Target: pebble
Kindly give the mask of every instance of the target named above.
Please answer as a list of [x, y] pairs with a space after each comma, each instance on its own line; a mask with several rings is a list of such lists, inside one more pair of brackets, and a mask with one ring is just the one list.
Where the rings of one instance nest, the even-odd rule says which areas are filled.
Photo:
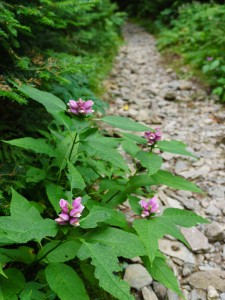
[[125, 271], [124, 278], [125, 281], [132, 287], [138, 290], [140, 290], [144, 287], [151, 284], [152, 283], [152, 279], [145, 267], [144, 267], [140, 264], [130, 264], [132, 265], [128, 265]]
[[143, 299], [146, 300], [158, 300], [158, 298], [151, 287], [144, 287], [143, 289], [142, 287], [142, 291]]
[[[106, 82], [107, 91], [105, 98], [110, 104], [109, 114], [127, 116], [146, 124], [151, 128], [160, 127], [163, 132], [163, 139], [168, 140], [174, 139], [179, 140], [188, 145], [189, 151], [193, 152], [199, 159], [163, 152], [162, 156], [164, 161], [163, 168], [197, 184], [204, 192], [203, 196], [189, 191], [173, 190], [161, 185], [158, 197], [162, 203], [161, 214], [166, 207], [186, 208], [212, 220], [211, 224], [199, 225], [197, 229], [184, 229], [191, 248], [188, 249], [180, 243], [173, 240], [166, 242], [168, 246], [163, 245], [164, 241], [160, 242], [164, 249], [165, 253], [174, 260], [169, 263], [177, 274], [183, 289], [189, 292], [188, 300], [207, 300], [207, 287], [195, 287], [193, 280], [196, 276], [195, 284], [205, 284], [202, 275], [206, 276], [206, 283], [220, 292], [220, 300], [224, 300], [225, 293], [217, 288], [222, 279], [214, 271], [221, 272], [225, 269], [225, 250], [224, 246], [225, 234], [224, 218], [225, 214], [225, 172], [224, 155], [225, 107], [218, 103], [214, 96], [208, 96], [204, 88], [200, 86], [194, 81], [179, 78], [175, 73], [163, 60], [155, 46], [155, 38], [136, 25], [127, 23], [124, 28], [124, 34], [126, 43], [122, 48], [115, 61], [115, 66], [112, 71], [112, 75]], [[153, 281], [153, 289], [159, 300], [167, 300], [166, 289]], [[133, 212], [126, 212], [132, 221], [136, 218]], [[187, 67], [182, 67], [181, 70], [186, 77], [188, 73]], [[137, 294], [140, 300], [142, 286]], [[189, 286], [187, 282], [189, 278], [193, 284]], [[137, 259], [136, 263], [142, 266], [141, 261]], [[113, 134], [115, 130], [111, 128], [109, 133]], [[212, 274], [211, 278], [207, 278], [208, 274]], [[219, 241], [221, 245], [216, 244]]]
[[207, 290], [208, 286], [213, 286], [218, 290], [221, 292], [225, 292], [225, 271], [209, 271], [211, 272], [205, 271], [198, 271], [200, 272], [196, 272], [190, 275], [189, 280], [189, 284], [195, 288], [200, 289]]
[[208, 286], [207, 293], [207, 300], [219, 300], [219, 295], [216, 289], [212, 286]]

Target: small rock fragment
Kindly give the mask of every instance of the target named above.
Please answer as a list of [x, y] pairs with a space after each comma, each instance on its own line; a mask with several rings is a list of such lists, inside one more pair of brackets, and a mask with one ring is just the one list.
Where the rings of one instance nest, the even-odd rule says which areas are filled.
[[152, 278], [146, 269], [142, 265], [138, 264], [132, 264], [127, 266], [124, 277], [124, 279], [130, 286], [138, 290], [140, 290], [145, 286], [150, 285], [152, 282]]
[[198, 229], [193, 227], [194, 228], [182, 228], [181, 231], [185, 237], [188, 242], [190, 246], [192, 251], [197, 252], [205, 252], [210, 249], [210, 245], [206, 236], [203, 235]]
[[211, 272], [205, 271], [198, 271], [200, 272], [196, 272], [190, 275], [189, 280], [189, 284], [195, 288], [198, 289], [208, 290], [207, 289], [209, 285], [213, 286], [218, 290], [222, 292], [225, 292], [225, 271], [209, 271]]
[[205, 233], [208, 238], [210, 242], [223, 241], [224, 239], [224, 228], [219, 223], [214, 221], [210, 225], [209, 223], [206, 227]]
[[154, 292], [151, 287], [143, 287], [142, 289], [142, 293], [144, 300], [158, 300], [158, 298]]
[[219, 300], [219, 295], [216, 289], [212, 286], [208, 286], [207, 293], [207, 300]]

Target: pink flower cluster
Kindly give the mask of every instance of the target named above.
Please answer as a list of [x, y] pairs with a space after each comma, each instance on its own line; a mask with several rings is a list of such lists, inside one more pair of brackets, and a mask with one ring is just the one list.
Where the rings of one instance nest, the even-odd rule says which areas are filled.
[[69, 100], [69, 103], [67, 104], [69, 107], [68, 111], [76, 115], [86, 115], [94, 112], [94, 109], [93, 111], [92, 107], [94, 104], [95, 103], [91, 100], [85, 101], [80, 98], [79, 99], [78, 101], [73, 100]]
[[61, 213], [60, 213], [58, 218], [54, 220], [60, 225], [67, 225], [69, 224], [73, 226], [79, 226], [79, 219], [84, 208], [84, 207], [81, 203], [81, 197], [77, 197], [79, 198], [74, 199], [72, 203], [72, 207], [66, 200], [62, 199], [60, 199], [59, 204], [61, 208]]
[[141, 216], [144, 217], [146, 217], [153, 213], [154, 213], [158, 210], [159, 206], [158, 202], [157, 204], [157, 199], [155, 195], [153, 198], [149, 199], [150, 200], [146, 202], [145, 200], [140, 200], [139, 203], [143, 209]]
[[154, 145], [157, 141], [161, 140], [162, 137], [162, 133], [159, 128], [154, 129], [156, 130], [155, 132], [147, 131], [144, 133], [144, 137], [148, 140], [148, 145]]

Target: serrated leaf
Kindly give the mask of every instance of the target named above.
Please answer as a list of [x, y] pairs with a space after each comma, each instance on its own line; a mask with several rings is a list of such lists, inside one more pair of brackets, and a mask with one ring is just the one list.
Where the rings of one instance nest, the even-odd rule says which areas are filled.
[[82, 177], [75, 167], [76, 166], [72, 165], [69, 161], [67, 162], [68, 170], [67, 177], [69, 181], [71, 186], [71, 190], [75, 188], [81, 190], [85, 188], [85, 183]]
[[105, 144], [98, 143], [94, 143], [87, 141], [88, 142], [83, 142], [80, 148], [80, 150], [86, 152], [88, 156], [95, 156], [99, 158], [104, 161], [106, 161], [110, 163], [116, 167], [122, 169], [126, 171], [128, 171], [128, 168], [126, 163], [118, 151], [110, 147]]
[[184, 298], [181, 291], [180, 291], [177, 280], [173, 272], [167, 265], [164, 258], [158, 257], [156, 257], [152, 265], [148, 263], [147, 265], [145, 262], [145, 266], [153, 278], [155, 280], [159, 282], [165, 286], [166, 287], [172, 290], [176, 293], [183, 298]]
[[40, 220], [29, 218], [26, 214], [26, 218], [22, 219], [15, 219], [12, 217], [0, 217], [0, 239], [7, 239], [11, 243], [25, 243], [32, 240], [36, 240], [40, 242], [44, 237], [54, 237], [57, 233], [57, 229], [56, 222], [50, 219]]
[[88, 300], [89, 298], [86, 292], [84, 285], [82, 281], [75, 271], [70, 267], [67, 265], [60, 263], [54, 263], [56, 264], [51, 263], [47, 267], [45, 271], [47, 281], [50, 287], [57, 295], [61, 300], [68, 300], [75, 299], [84, 300]]
[[32, 99], [36, 101], [44, 106], [48, 112], [54, 115], [61, 112], [66, 110], [66, 106], [64, 102], [57, 97], [50, 93], [42, 91], [27, 85], [23, 85], [21, 86], [17, 86], [19, 90], [25, 94]]
[[55, 157], [56, 155], [55, 151], [54, 150], [51, 146], [47, 144], [45, 139], [37, 139], [29, 137], [23, 137], [25, 138], [21, 138], [8, 141], [2, 141], [4, 142], [11, 145], [23, 148], [27, 150], [31, 150], [37, 153], [45, 154], [51, 157]]
[[139, 151], [136, 156], [137, 159], [140, 160], [141, 165], [147, 169], [148, 170], [148, 174], [149, 176], [154, 174], [160, 169], [163, 162], [162, 158], [156, 154], [142, 151]]
[[38, 168], [32, 167], [27, 171], [26, 176], [26, 182], [40, 182], [40, 181], [45, 179], [46, 175], [46, 172], [43, 170]]
[[38, 253], [36, 259], [38, 259], [44, 256], [45, 256], [44, 261], [50, 263], [56, 263], [68, 261], [74, 258], [75, 258], [76, 255], [81, 245], [79, 241], [75, 240], [68, 240], [63, 242], [57, 240], [46, 244]]
[[140, 149], [136, 144], [136, 143], [130, 140], [123, 140], [121, 144], [124, 150], [125, 151], [133, 157], [135, 157], [137, 153]]
[[190, 182], [179, 176], [174, 175], [171, 173], [167, 171], [159, 170], [157, 173], [151, 176], [152, 180], [158, 185], [163, 184], [167, 185], [169, 187], [176, 189], [185, 190], [194, 192], [199, 193], [203, 193], [203, 191], [194, 184], [195, 183]]
[[184, 210], [175, 208], [166, 208], [163, 213], [163, 217], [167, 218], [168, 219], [175, 224], [184, 227], [190, 227], [194, 226], [198, 224], [207, 223], [209, 223], [209, 221], [193, 212], [188, 210]]
[[133, 258], [133, 257], [146, 255], [146, 251], [144, 246], [138, 237], [138, 236], [132, 233], [129, 233], [119, 229], [109, 227], [111, 228], [108, 228], [100, 229], [91, 233], [87, 235], [89, 241], [96, 242], [106, 245], [113, 249], [117, 256], [120, 256], [128, 258]]
[[145, 245], [147, 252], [149, 258], [151, 263], [154, 261], [156, 254], [158, 250], [158, 240], [164, 236], [164, 235], [168, 234], [181, 241], [187, 246], [189, 246], [184, 236], [183, 235], [176, 226], [176, 225], [169, 220], [162, 217], [156, 217], [149, 220], [135, 220], [133, 224], [134, 229], [135, 229], [139, 236], [143, 244]]
[[157, 146], [158, 146], [160, 150], [171, 153], [184, 155], [188, 156], [195, 157], [192, 153], [187, 150], [186, 149], [187, 145], [180, 141], [173, 140], [173, 141], [162, 140], [157, 142]]
[[104, 117], [100, 120], [114, 127], [129, 131], [134, 131], [139, 132], [151, 130], [152, 129], [135, 121], [129, 118], [118, 116], [106, 116], [108, 117]]
[[129, 290], [130, 289], [128, 284], [113, 273], [114, 272], [122, 271], [121, 270], [118, 264], [118, 260], [116, 254], [112, 250], [112, 249], [104, 245], [98, 244], [91, 244], [85, 242], [80, 249], [78, 253], [79, 258], [82, 260], [86, 259], [90, 257], [92, 259], [91, 264], [95, 266], [95, 276], [99, 281], [99, 285], [117, 299], [120, 300], [134, 300], [134, 297], [130, 295]]
[[87, 217], [81, 219], [80, 223], [80, 227], [83, 228], [93, 228], [97, 227], [98, 223], [99, 222], [103, 222], [111, 218], [112, 214], [112, 210], [102, 207], [98, 206], [94, 206]]
[[[42, 219], [39, 212], [38, 211], [30, 202], [21, 195], [18, 193], [13, 189], [12, 190], [12, 197], [11, 201], [10, 208], [11, 217], [20, 219], [24, 220], [25, 219], [25, 215], [26, 213], [26, 217], [34, 219], [37, 221], [41, 221]], [[1, 217], [0, 219], [1, 221]]]
[[129, 133], [123, 132], [120, 133], [120, 134], [127, 139], [128, 139], [137, 143], [138, 144], [143, 144], [143, 145], [147, 144], [147, 139], [143, 137], [141, 137], [137, 135]]
[[61, 198], [64, 198], [64, 194], [63, 189], [61, 186], [51, 183], [46, 185], [46, 191], [48, 198], [50, 202], [54, 208], [57, 214], [59, 213], [61, 209], [60, 210], [59, 202]]
[[25, 280], [23, 274], [18, 270], [14, 268], [10, 268], [6, 270], [5, 269], [5, 274], [7, 277], [0, 276], [0, 289], [2, 293], [3, 297], [4, 300], [11, 300], [18, 299], [18, 297], [16, 296], [19, 292], [23, 290], [25, 284]]

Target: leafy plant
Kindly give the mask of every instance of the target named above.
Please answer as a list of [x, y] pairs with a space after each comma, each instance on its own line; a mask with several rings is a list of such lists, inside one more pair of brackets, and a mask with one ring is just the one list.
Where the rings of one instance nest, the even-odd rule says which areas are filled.
[[[68, 113], [65, 103], [55, 96], [22, 84], [19, 91], [44, 106], [53, 119], [46, 130], [41, 132], [42, 138], [26, 137], [3, 141], [13, 147], [17, 147], [36, 154], [36, 159], [26, 173], [27, 188], [25, 192], [26, 198], [13, 189], [10, 207], [10, 216], [0, 216], [0, 235], [1, 239], [0, 258], [0, 291], [4, 298], [39, 299], [45, 298], [69, 300], [74, 298], [85, 299], [93, 299], [104, 289], [109, 299], [110, 295], [117, 299], [126, 300], [134, 298], [127, 283], [121, 279], [122, 271], [121, 260], [140, 256], [152, 277], [182, 296], [175, 276], [166, 263], [166, 258], [158, 248], [158, 240], [168, 234], [188, 245], [178, 227], [189, 227], [209, 222], [192, 212], [173, 208], [165, 209], [162, 215], [157, 214], [157, 197], [148, 202], [140, 198], [152, 198], [156, 192], [154, 187], [163, 184], [173, 188], [197, 192], [202, 192], [196, 185], [161, 169], [162, 161], [160, 157], [161, 150], [179, 154], [190, 155], [183, 143], [176, 141], [159, 141], [159, 132], [127, 118], [116, 116], [92, 117], [92, 101], [70, 101]], [[117, 207], [128, 198], [137, 219], [129, 225], [125, 216]], [[117, 128], [117, 138], [110, 136], [105, 129], [105, 124]], [[131, 158], [134, 166], [129, 166], [121, 154], [124, 150]], [[138, 136], [134, 132], [146, 132], [146, 138]]]

